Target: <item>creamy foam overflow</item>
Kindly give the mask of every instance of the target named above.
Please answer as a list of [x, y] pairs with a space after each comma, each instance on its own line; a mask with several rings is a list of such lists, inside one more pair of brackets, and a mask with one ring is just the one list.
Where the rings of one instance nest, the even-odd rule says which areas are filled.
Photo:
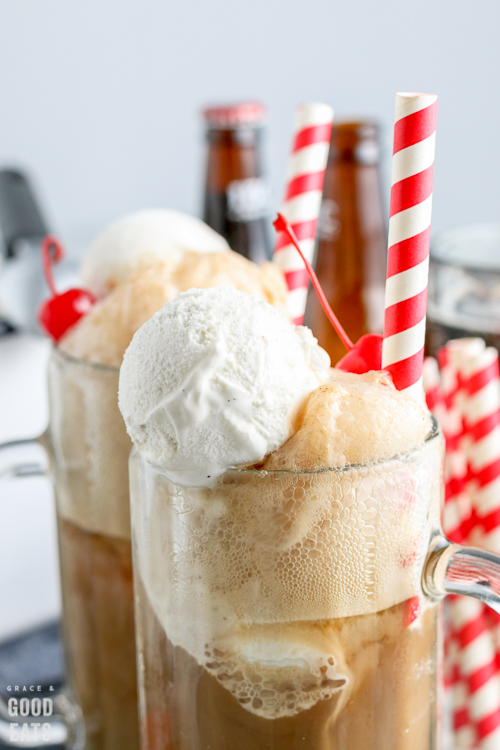
[[365, 463], [393, 457], [410, 450], [424, 441], [431, 428], [431, 417], [425, 406], [395, 389], [386, 373], [373, 371], [360, 375], [332, 369], [329, 379], [310, 395], [296, 432], [287, 443], [270, 455], [263, 466], [267, 469], [296, 469], [311, 470]]
[[182, 259], [174, 263], [165, 261], [142, 267], [117, 286], [68, 332], [61, 342], [61, 347], [67, 354], [87, 361], [120, 367], [124, 353], [136, 331], [169, 300], [192, 287], [204, 288], [214, 286], [232, 287], [260, 296], [278, 309], [285, 309], [286, 285], [279, 269], [273, 263], [263, 263], [260, 267], [232, 251], [225, 252], [184, 252]]

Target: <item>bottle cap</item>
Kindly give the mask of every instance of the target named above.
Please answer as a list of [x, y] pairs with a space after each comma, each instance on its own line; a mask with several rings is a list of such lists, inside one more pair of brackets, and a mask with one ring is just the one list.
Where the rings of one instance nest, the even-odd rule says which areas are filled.
[[228, 105], [214, 106], [207, 107], [203, 111], [203, 118], [209, 127], [224, 129], [242, 126], [251, 126], [260, 125], [266, 117], [266, 109], [264, 105], [258, 102], [242, 102]]

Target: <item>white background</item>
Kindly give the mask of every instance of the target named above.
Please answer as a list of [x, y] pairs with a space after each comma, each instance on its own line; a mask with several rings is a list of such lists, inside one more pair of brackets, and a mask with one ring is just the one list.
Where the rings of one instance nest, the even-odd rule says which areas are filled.
[[0, 164], [22, 164], [31, 170], [43, 195], [46, 209], [57, 230], [99, 224], [138, 207], [161, 205], [196, 212], [201, 202], [202, 132], [197, 112], [204, 102], [258, 97], [269, 105], [268, 158], [276, 206], [280, 201], [294, 105], [301, 101], [318, 100], [333, 104], [338, 116], [365, 115], [377, 117], [385, 127], [386, 158], [389, 154], [395, 90], [432, 92], [439, 95], [433, 226], [435, 230], [465, 221], [498, 219], [500, 200], [500, 169], [499, 136], [500, 4], [493, 0], [254, 0], [0, 0]]
[[[397, 89], [439, 94], [433, 230], [463, 222], [500, 219], [499, 150], [500, 96], [498, 92], [500, 6], [497, 0], [307, 0], [254, 0], [245, 3], [227, 0], [0, 0], [0, 166], [22, 166], [32, 174], [53, 228], [64, 233], [94, 228], [130, 210], [148, 206], [165, 206], [198, 213], [201, 201], [203, 151], [199, 109], [206, 102], [258, 98], [269, 106], [267, 155], [275, 208], [280, 202], [294, 106], [301, 101], [318, 100], [332, 104], [338, 116], [364, 115], [378, 118], [384, 127], [385, 162], [384, 177], [387, 189], [394, 94]], [[20, 489], [2, 487], [0, 505], [0, 636], [53, 615], [58, 609], [55, 543], [50, 497], [41, 480], [32, 479]], [[46, 417], [44, 373], [47, 350], [41, 341], [0, 341], [0, 439], [8, 439], [42, 431]]]

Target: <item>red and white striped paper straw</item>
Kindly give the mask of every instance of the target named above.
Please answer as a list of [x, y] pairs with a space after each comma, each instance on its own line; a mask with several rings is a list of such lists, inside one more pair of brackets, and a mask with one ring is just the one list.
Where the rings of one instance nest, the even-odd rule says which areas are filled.
[[[469, 489], [473, 511], [474, 525], [469, 536], [470, 543], [496, 552], [500, 552], [500, 403], [498, 354], [495, 348], [485, 348], [482, 352], [464, 362], [461, 371], [465, 396], [463, 405], [465, 430], [467, 438], [466, 447], [469, 470]], [[470, 672], [470, 711], [477, 733], [478, 746], [484, 749], [500, 747], [500, 667], [497, 642], [498, 616], [483, 605], [483, 613], [467, 623], [471, 644], [465, 654]]]
[[[469, 698], [467, 680], [461, 673], [460, 668], [460, 644], [457, 635], [453, 629], [451, 637], [451, 642], [450, 646], [453, 651], [453, 672], [451, 676], [451, 683], [447, 687], [451, 692], [450, 696], [451, 700], [453, 744], [453, 748], [457, 750], [461, 748], [469, 750], [475, 746], [475, 741], [476, 733], [470, 721], [468, 702]], [[457, 616], [455, 613], [454, 617], [456, 620]]]
[[396, 98], [389, 229], [388, 260], [385, 300], [384, 337], [382, 355], [382, 367], [391, 373], [396, 388], [416, 398], [421, 398], [422, 388], [421, 384], [424, 346], [433, 178], [437, 101], [437, 96], [412, 93], [397, 93]]
[[[456, 367], [448, 349], [444, 348], [440, 352], [441, 373], [435, 359], [431, 357], [424, 358], [422, 381], [427, 406], [437, 419], [446, 438], [447, 446], [445, 465], [445, 503], [442, 509], [442, 525], [446, 535], [457, 542], [463, 541], [462, 527], [463, 505], [467, 499], [466, 488], [466, 480], [467, 470], [465, 457], [457, 451], [463, 432], [461, 414], [457, 411], [456, 401], [459, 391]], [[448, 671], [447, 688], [450, 692], [451, 722], [454, 739], [457, 749], [463, 747], [470, 748], [475, 738], [475, 732], [470, 722], [468, 707], [468, 685], [461, 669], [460, 642], [459, 638], [463, 617], [463, 613], [457, 604], [458, 597], [451, 596], [445, 604], [449, 619], [447, 638], [447, 647]]]
[[[445, 466], [445, 503], [442, 509], [442, 524], [445, 534], [453, 541], [462, 542], [461, 523], [462, 519], [461, 494], [465, 491], [466, 475], [466, 460], [462, 460], [462, 466], [453, 461], [454, 455], [453, 446], [458, 447], [458, 442], [462, 434], [462, 423], [461, 416], [454, 409], [457, 386], [456, 369], [451, 361], [447, 350], [443, 349], [440, 353], [441, 373], [435, 359], [431, 357], [424, 358], [422, 382], [427, 406], [436, 418], [446, 439], [447, 447]], [[458, 420], [458, 432], [456, 426]]]
[[[312, 263], [317, 223], [320, 209], [325, 171], [327, 164], [333, 118], [333, 109], [328, 105], [320, 103], [311, 103], [298, 106], [296, 111], [291, 154], [289, 158], [285, 194], [281, 212], [291, 225], [300, 243], [301, 249], [308, 261]], [[278, 233], [273, 259], [284, 272], [289, 291], [287, 302], [289, 318], [297, 325], [302, 323], [305, 310], [309, 279], [302, 260], [284, 233]]]
[[481, 353], [485, 347], [484, 340], [477, 338], [466, 338], [449, 342], [438, 352], [443, 386], [443, 391], [447, 413], [445, 434], [446, 442], [445, 487], [445, 505], [443, 527], [446, 534], [453, 542], [462, 543], [467, 538], [473, 522], [472, 510], [467, 482], [468, 478], [467, 453], [466, 445], [467, 441], [464, 419], [464, 405], [466, 398], [464, 391], [462, 371], [464, 362]]
[[465, 494], [467, 469], [465, 457], [458, 452], [458, 461], [456, 454], [463, 431], [461, 413], [456, 409], [455, 400], [458, 390], [456, 369], [450, 358], [447, 350], [443, 348], [440, 352], [441, 373], [436, 359], [429, 357], [424, 359], [422, 381], [426, 404], [439, 423], [446, 440], [445, 483], [445, 503], [442, 509], [442, 525], [446, 535], [453, 541], [458, 543], [462, 541], [462, 534], [461, 527], [463, 511], [462, 507]]
[[[446, 497], [443, 527], [446, 534], [455, 541], [500, 551], [500, 389], [498, 355], [495, 349], [486, 349], [483, 339], [470, 338], [450, 341], [438, 354], [441, 371], [441, 392], [447, 412], [444, 421], [447, 446], [446, 463]], [[449, 656], [456, 660], [449, 683], [452, 701], [454, 741], [456, 747], [474, 747], [483, 750], [497, 750], [500, 746], [500, 685], [499, 616], [480, 602], [467, 598], [454, 596], [449, 598], [447, 607], [451, 623]], [[439, 376], [426, 359], [424, 366], [424, 387], [429, 405], [435, 409], [440, 400], [440, 394], [436, 389], [436, 381]]]
[[458, 664], [462, 682], [466, 687], [466, 699], [463, 714], [467, 716], [467, 724], [455, 727], [455, 734], [463, 734], [466, 727], [468, 742], [466, 746], [484, 750], [498, 750], [500, 740], [498, 714], [500, 702], [500, 684], [495, 661], [495, 644], [484, 616], [484, 604], [474, 599], [454, 596], [453, 607], [454, 628], [459, 642]]
[[[486, 348], [481, 338], [449, 342], [446, 348], [458, 371], [460, 407], [463, 418], [463, 432], [462, 449], [467, 458], [468, 468], [467, 485], [471, 503], [471, 516], [467, 530], [467, 543], [500, 552], [500, 399], [498, 353], [494, 348]], [[460, 645], [459, 667], [468, 687], [467, 707], [470, 725], [475, 734], [475, 746], [484, 750], [500, 747], [500, 674], [496, 636], [493, 619], [498, 617], [479, 602], [458, 597], [453, 604], [455, 627]]]
[[471, 543], [476, 543], [493, 551], [500, 552], [500, 405], [498, 353], [496, 349], [489, 347], [464, 362], [462, 367], [463, 389], [466, 396], [463, 405], [465, 428], [468, 439], [466, 446], [469, 468], [469, 485], [472, 503], [476, 519], [476, 526], [480, 533], [476, 539], [471, 538]]
[[447, 414], [446, 407], [442, 390], [442, 383], [438, 364], [435, 358], [431, 357], [425, 357], [423, 365], [422, 383], [427, 407], [435, 417], [444, 433], [446, 432], [446, 424]]

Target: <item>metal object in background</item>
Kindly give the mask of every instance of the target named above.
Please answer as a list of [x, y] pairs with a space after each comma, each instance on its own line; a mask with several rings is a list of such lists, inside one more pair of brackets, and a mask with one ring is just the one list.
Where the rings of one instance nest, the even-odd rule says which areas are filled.
[[5, 169], [0, 171], [0, 221], [6, 257], [14, 257], [18, 251], [17, 243], [21, 239], [38, 241], [49, 231], [37, 205], [31, 188], [25, 175], [18, 171]]
[[[36, 333], [41, 333], [37, 319], [37, 311], [40, 304], [49, 294], [43, 273], [40, 248], [41, 240], [49, 231], [28, 179], [22, 172], [10, 169], [0, 170], [0, 231], [2, 239], [0, 250], [0, 334], [16, 329], [25, 330]], [[67, 258], [54, 269], [55, 284], [61, 292], [75, 285], [78, 275], [77, 261]]]

